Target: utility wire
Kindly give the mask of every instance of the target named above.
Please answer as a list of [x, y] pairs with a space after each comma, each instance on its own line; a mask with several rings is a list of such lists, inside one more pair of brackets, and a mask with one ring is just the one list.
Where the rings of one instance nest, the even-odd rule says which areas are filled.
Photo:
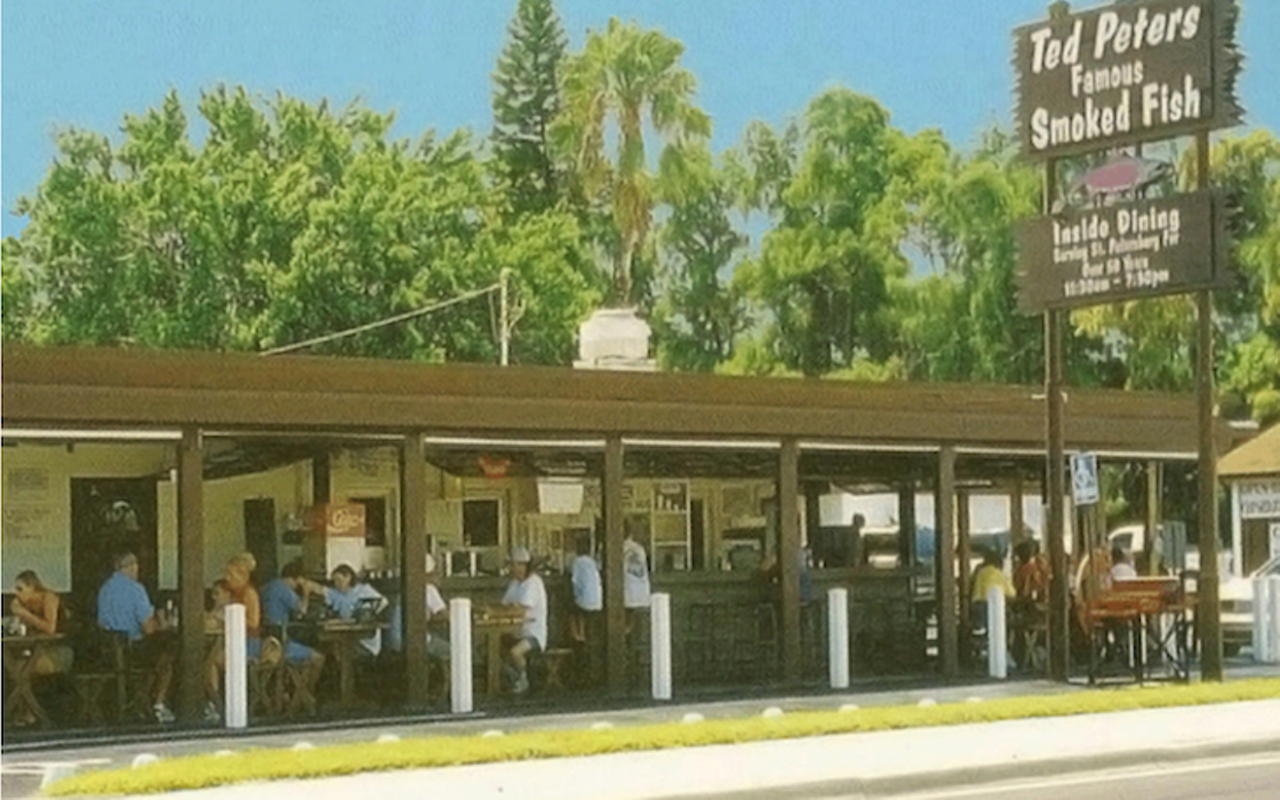
[[303, 341], [263, 351], [259, 355], [269, 356], [307, 348], [319, 344], [408, 320], [500, 289], [502, 284], [496, 283], [476, 290], [414, 310], [352, 328]]

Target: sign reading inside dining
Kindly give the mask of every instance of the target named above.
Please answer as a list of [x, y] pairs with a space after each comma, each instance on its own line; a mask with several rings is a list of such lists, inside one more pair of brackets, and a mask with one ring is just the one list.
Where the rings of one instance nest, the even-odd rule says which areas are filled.
[[1018, 76], [1016, 120], [1024, 154], [1037, 158], [1058, 157], [1147, 140], [1162, 139], [1239, 124], [1243, 113], [1234, 96], [1240, 60], [1235, 48], [1236, 0], [1162, 0], [1148, 3], [1114, 4], [1021, 27], [1015, 30], [1015, 65]]
[[1224, 213], [1211, 192], [1197, 192], [1158, 199], [1144, 200], [1109, 206], [1087, 208], [1024, 221], [1017, 226], [1021, 265], [1017, 277], [1019, 307], [1026, 313], [1039, 313], [1047, 308], [1080, 306], [1183, 292], [1212, 285], [1215, 277], [1213, 264], [1226, 261], [1214, 248], [1225, 246]]

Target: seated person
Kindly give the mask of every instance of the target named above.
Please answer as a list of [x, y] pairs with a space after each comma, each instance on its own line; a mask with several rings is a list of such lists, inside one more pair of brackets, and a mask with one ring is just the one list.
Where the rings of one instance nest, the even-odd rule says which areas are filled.
[[[15, 580], [15, 596], [11, 605], [11, 612], [26, 625], [30, 633], [50, 635], [65, 633], [65, 607], [57, 593], [45, 587], [34, 571], [27, 570], [18, 574]], [[51, 643], [38, 648], [31, 669], [33, 675], [47, 675], [69, 671], [73, 658], [73, 651], [68, 645], [61, 643]]]
[[512, 552], [510, 562], [512, 578], [502, 600], [503, 605], [523, 611], [524, 622], [518, 635], [511, 644], [507, 652], [507, 656], [514, 671], [512, 689], [514, 693], [521, 694], [529, 691], [528, 668], [529, 655], [544, 651], [546, 647], [548, 626], [548, 608], [546, 590], [541, 578], [532, 568], [530, 551], [523, 547], [516, 547]]
[[1138, 575], [1126, 550], [1118, 545], [1111, 549], [1111, 557], [1112, 565], [1109, 572], [1110, 582], [1136, 579]]
[[[424, 595], [427, 627], [425, 652], [428, 658], [442, 668], [447, 677], [451, 656], [451, 644], [447, 635], [439, 630], [447, 627], [449, 623], [448, 606], [435, 583], [435, 558], [427, 553], [425, 560], [425, 573], [426, 585]], [[393, 606], [391, 617], [387, 631], [386, 644], [389, 649], [398, 653], [403, 651], [403, 635], [404, 617], [402, 604], [397, 601]], [[442, 685], [444, 691], [448, 690], [448, 681], [446, 677]]]
[[97, 619], [99, 627], [106, 631], [124, 634], [128, 639], [138, 660], [149, 667], [153, 677], [152, 687], [153, 713], [157, 721], [163, 724], [171, 723], [176, 718], [166, 704], [172, 679], [173, 655], [170, 642], [162, 635], [168, 628], [166, 622], [157, 613], [144, 586], [138, 582], [139, 562], [133, 553], [125, 552], [117, 556], [114, 562], [115, 571], [99, 590], [97, 604]]
[[[355, 570], [348, 565], [342, 564], [335, 568], [331, 576], [333, 586], [325, 590], [326, 602], [339, 617], [345, 620], [354, 620], [357, 610], [365, 600], [377, 600], [376, 609], [380, 614], [388, 605], [386, 599], [372, 586], [359, 580]], [[366, 655], [377, 656], [381, 650], [381, 630], [378, 629], [369, 637], [360, 642], [361, 649]]]
[[1031, 539], [1020, 542], [1015, 551], [1019, 564], [1014, 576], [1014, 585], [1017, 598], [1022, 601], [1033, 602], [1045, 599], [1048, 587], [1050, 574], [1047, 561], [1040, 552], [1039, 543]]
[[[325, 587], [305, 577], [302, 562], [296, 559], [284, 566], [279, 577], [268, 582], [262, 591], [262, 612], [264, 625], [273, 628], [278, 628], [287, 633], [288, 624], [292, 618], [306, 615], [308, 601], [311, 595], [325, 596]], [[317, 667], [324, 661], [323, 656], [310, 647], [286, 635], [283, 643], [285, 659], [293, 663], [317, 662]]]
[[210, 632], [221, 632], [225, 624], [225, 608], [233, 601], [230, 587], [225, 579], [219, 577], [212, 585], [210, 590], [212, 606], [206, 613], [206, 630]]
[[[254, 562], [237, 555], [228, 562], [222, 582], [229, 593], [228, 604], [239, 604], [245, 607], [245, 630], [247, 655], [249, 659], [263, 658], [263, 642], [261, 636], [262, 607], [260, 597], [250, 578]], [[225, 647], [211, 647], [205, 660], [207, 701], [204, 715], [206, 722], [215, 724], [221, 720], [216, 703], [220, 693], [220, 676], [225, 667], [226, 655]]]
[[1007, 600], [1013, 599], [1016, 595], [1013, 585], [1003, 570], [1003, 560], [998, 553], [991, 551], [984, 555], [983, 564], [973, 576], [971, 596], [971, 601], [974, 625], [986, 625], [986, 604], [989, 591], [993, 588], [999, 588]]

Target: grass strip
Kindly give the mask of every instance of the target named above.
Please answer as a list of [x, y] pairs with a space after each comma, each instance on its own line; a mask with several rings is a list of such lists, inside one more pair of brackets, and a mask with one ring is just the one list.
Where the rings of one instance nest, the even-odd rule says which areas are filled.
[[666, 723], [605, 730], [531, 731], [486, 739], [477, 735], [424, 737], [393, 742], [333, 745], [302, 751], [266, 749], [247, 751], [230, 756], [195, 756], [163, 761], [140, 768], [91, 772], [61, 780], [45, 791], [53, 796], [142, 794], [204, 788], [251, 781], [330, 777], [364, 772], [580, 756], [910, 728], [1210, 704], [1280, 698], [1280, 679], [1256, 679], [1216, 684], [1097, 690], [1055, 695], [1006, 698], [977, 703], [942, 704], [930, 707], [908, 706], [871, 707], [847, 713], [832, 711], [800, 712], [769, 720], [758, 717], [708, 721], [696, 724]]

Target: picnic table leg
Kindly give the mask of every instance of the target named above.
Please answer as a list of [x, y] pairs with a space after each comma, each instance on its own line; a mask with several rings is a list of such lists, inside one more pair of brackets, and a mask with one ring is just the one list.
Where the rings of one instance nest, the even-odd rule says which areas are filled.
[[349, 709], [354, 706], [354, 692], [353, 647], [351, 642], [342, 639], [336, 648], [339, 665], [340, 679], [340, 695], [339, 702], [342, 708]]
[[500, 683], [501, 655], [501, 635], [495, 631], [490, 631], [486, 634], [488, 646], [486, 692], [490, 697], [497, 696]]
[[13, 681], [13, 687], [5, 703], [5, 715], [12, 719], [17, 715], [28, 712], [43, 726], [49, 725], [49, 718], [34, 695], [31, 672], [39, 654], [33, 651], [28, 658], [5, 655], [5, 666]]

